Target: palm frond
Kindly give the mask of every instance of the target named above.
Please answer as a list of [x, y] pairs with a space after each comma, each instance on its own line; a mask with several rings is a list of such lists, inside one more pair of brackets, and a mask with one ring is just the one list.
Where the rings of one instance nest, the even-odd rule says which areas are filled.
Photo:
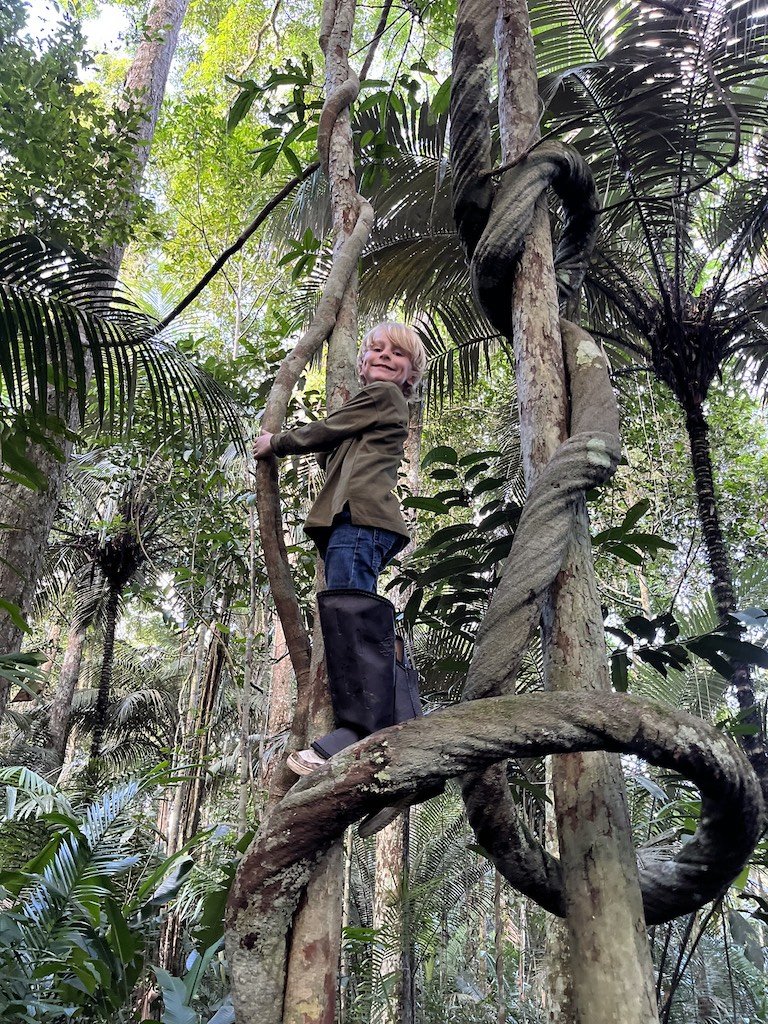
[[588, 65], [602, 59], [620, 43], [622, 32], [629, 22], [636, 5], [630, 2], [615, 3], [608, 0], [596, 3], [591, 0], [535, 0], [529, 6], [532, 32], [536, 49], [539, 72], [542, 76], [553, 76], [576, 67]]
[[236, 439], [242, 438], [236, 409], [217, 381], [186, 357], [165, 335], [157, 333], [157, 321], [141, 311], [106, 266], [95, 262], [77, 250], [58, 248], [30, 235], [0, 240], [0, 373], [7, 403], [17, 409], [28, 408], [41, 417], [50, 411], [66, 416], [72, 385], [80, 418], [84, 420], [89, 399], [89, 380], [94, 380], [96, 410], [99, 421], [121, 430], [130, 425], [138, 394], [147, 394], [149, 405], [165, 433], [190, 431], [195, 441], [207, 436], [220, 437], [222, 427]]
[[5, 808], [2, 818], [4, 823], [12, 820], [21, 821], [44, 814], [55, 812], [69, 816], [74, 813], [70, 801], [57, 786], [49, 782], [37, 773], [25, 766], [0, 768], [0, 784], [5, 785]]

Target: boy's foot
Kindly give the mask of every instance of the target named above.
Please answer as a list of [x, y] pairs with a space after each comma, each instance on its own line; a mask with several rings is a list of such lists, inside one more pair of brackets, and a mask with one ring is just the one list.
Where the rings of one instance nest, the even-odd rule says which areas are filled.
[[300, 776], [304, 776], [309, 775], [326, 764], [326, 759], [317, 754], [314, 749], [309, 748], [301, 751], [295, 751], [289, 754], [286, 760], [287, 767], [296, 774]]

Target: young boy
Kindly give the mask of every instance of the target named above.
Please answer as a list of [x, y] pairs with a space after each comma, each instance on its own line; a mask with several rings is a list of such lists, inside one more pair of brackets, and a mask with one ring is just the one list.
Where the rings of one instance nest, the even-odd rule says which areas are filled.
[[377, 575], [410, 540], [394, 491], [408, 431], [408, 401], [426, 368], [426, 354], [417, 333], [401, 324], [384, 322], [369, 332], [362, 341], [357, 366], [363, 388], [327, 419], [276, 434], [262, 433], [254, 443], [255, 458], [313, 452], [320, 453], [326, 481], [306, 519], [305, 530], [317, 546], [324, 563], [327, 590], [317, 594], [336, 729], [312, 743], [311, 748], [290, 754], [286, 763], [296, 773], [305, 776], [324, 764], [330, 756], [369, 734], [418, 713], [412, 701], [396, 690], [394, 609], [390, 602], [376, 595]]

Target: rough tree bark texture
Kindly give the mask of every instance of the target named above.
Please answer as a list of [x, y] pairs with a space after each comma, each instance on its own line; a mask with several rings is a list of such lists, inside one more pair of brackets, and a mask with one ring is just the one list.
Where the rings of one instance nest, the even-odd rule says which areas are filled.
[[[174, 768], [185, 776], [176, 789], [166, 839], [166, 851], [169, 856], [179, 851], [200, 828], [202, 810], [206, 789], [211, 730], [226, 657], [228, 635], [215, 628], [210, 631], [210, 639], [201, 678], [195, 681], [196, 696], [189, 707], [179, 747], [174, 758]], [[159, 942], [159, 961], [162, 968], [177, 974], [182, 968], [183, 915], [173, 908], [163, 922]], [[226, 625], [228, 613], [225, 606], [218, 620]]]
[[101, 751], [103, 736], [105, 732], [112, 675], [115, 636], [119, 604], [121, 595], [118, 589], [110, 589], [107, 600], [105, 612], [104, 638], [101, 669], [95, 709], [94, 724], [90, 756], [94, 763]]
[[[647, 1024], [657, 1019], [652, 972], [619, 759], [599, 753], [570, 755], [552, 766], [568, 930], [570, 935], [573, 994], [577, 1017], [581, 1024]], [[524, 465], [530, 486], [568, 432], [567, 398], [548, 219], [545, 208], [540, 206], [528, 239], [513, 293], [514, 343]], [[554, 585], [543, 615], [543, 642], [546, 682], [554, 690], [593, 688], [610, 689], [600, 608], [592, 567], [586, 507], [581, 501], [574, 512], [574, 531], [564, 566]], [[525, 0], [501, 0], [497, 25], [502, 163], [516, 159], [537, 134], [539, 108], [535, 59]]]
[[[266, 723], [264, 730], [267, 742], [273, 744], [277, 736], [288, 731], [291, 727], [292, 711], [295, 699], [295, 682], [288, 649], [280, 618], [274, 614], [274, 633], [272, 642], [271, 669], [267, 700]], [[278, 752], [272, 748], [268, 758], [264, 752], [264, 744], [262, 741], [259, 764], [259, 777], [260, 787], [265, 793], [274, 792], [273, 777], [277, 768], [282, 765], [284, 755], [281, 748]]]
[[403, 924], [400, 904], [400, 893], [403, 877], [404, 855], [404, 817], [399, 817], [377, 834], [375, 842], [375, 866], [372, 923], [374, 930], [380, 934], [381, 956], [379, 963], [379, 974], [386, 988], [387, 1001], [378, 1008], [376, 1024], [401, 1024], [403, 1017], [402, 1009], [403, 999]]
[[60, 768], [63, 762], [67, 738], [69, 720], [73, 697], [79, 678], [87, 629], [86, 625], [79, 624], [70, 630], [64, 655], [49, 714], [49, 732], [50, 742], [56, 766]]
[[[40, 493], [18, 485], [3, 483], [0, 487], [0, 521], [10, 527], [0, 530], [0, 595], [26, 611], [30, 607], [42, 568], [46, 544], [60, 500], [67, 463], [72, 451], [71, 442], [62, 444], [63, 461], [38, 446], [33, 446], [27, 453], [47, 479], [47, 487]], [[188, 0], [157, 0], [150, 7], [145, 38], [140, 43], [126, 78], [122, 105], [137, 102], [144, 106], [144, 122], [138, 138], [132, 172], [134, 187], [138, 193], [147, 160], [171, 64]], [[17, 651], [20, 646], [22, 634], [3, 611], [0, 615], [0, 652]], [[118, 271], [125, 246], [120, 244], [98, 255]], [[0, 716], [5, 708], [8, 689], [7, 681], [0, 679]], [[75, 411], [69, 427], [78, 431], [80, 424]]]
[[[573, 999], [573, 988], [571, 980], [570, 946], [565, 922], [561, 919], [553, 919], [547, 922], [544, 957], [545, 961], [541, 989], [541, 1005], [547, 1024], [578, 1024]], [[553, 803], [548, 802], [545, 809], [545, 844], [547, 851], [556, 856], [558, 851], [558, 836]], [[552, 776], [553, 758], [546, 763], [546, 782], [548, 790], [552, 791]]]

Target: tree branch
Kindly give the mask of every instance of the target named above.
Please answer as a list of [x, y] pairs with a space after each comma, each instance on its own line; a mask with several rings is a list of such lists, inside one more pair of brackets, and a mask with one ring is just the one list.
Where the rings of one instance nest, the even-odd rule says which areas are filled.
[[315, 161], [307, 166], [301, 173], [290, 180], [262, 209], [246, 229], [241, 233], [233, 244], [223, 251], [210, 268], [190, 291], [158, 325], [158, 331], [164, 329], [184, 311], [197, 297], [234, 254], [241, 250], [249, 239], [267, 218], [288, 195], [300, 184], [314, 173], [320, 166], [320, 161]]

